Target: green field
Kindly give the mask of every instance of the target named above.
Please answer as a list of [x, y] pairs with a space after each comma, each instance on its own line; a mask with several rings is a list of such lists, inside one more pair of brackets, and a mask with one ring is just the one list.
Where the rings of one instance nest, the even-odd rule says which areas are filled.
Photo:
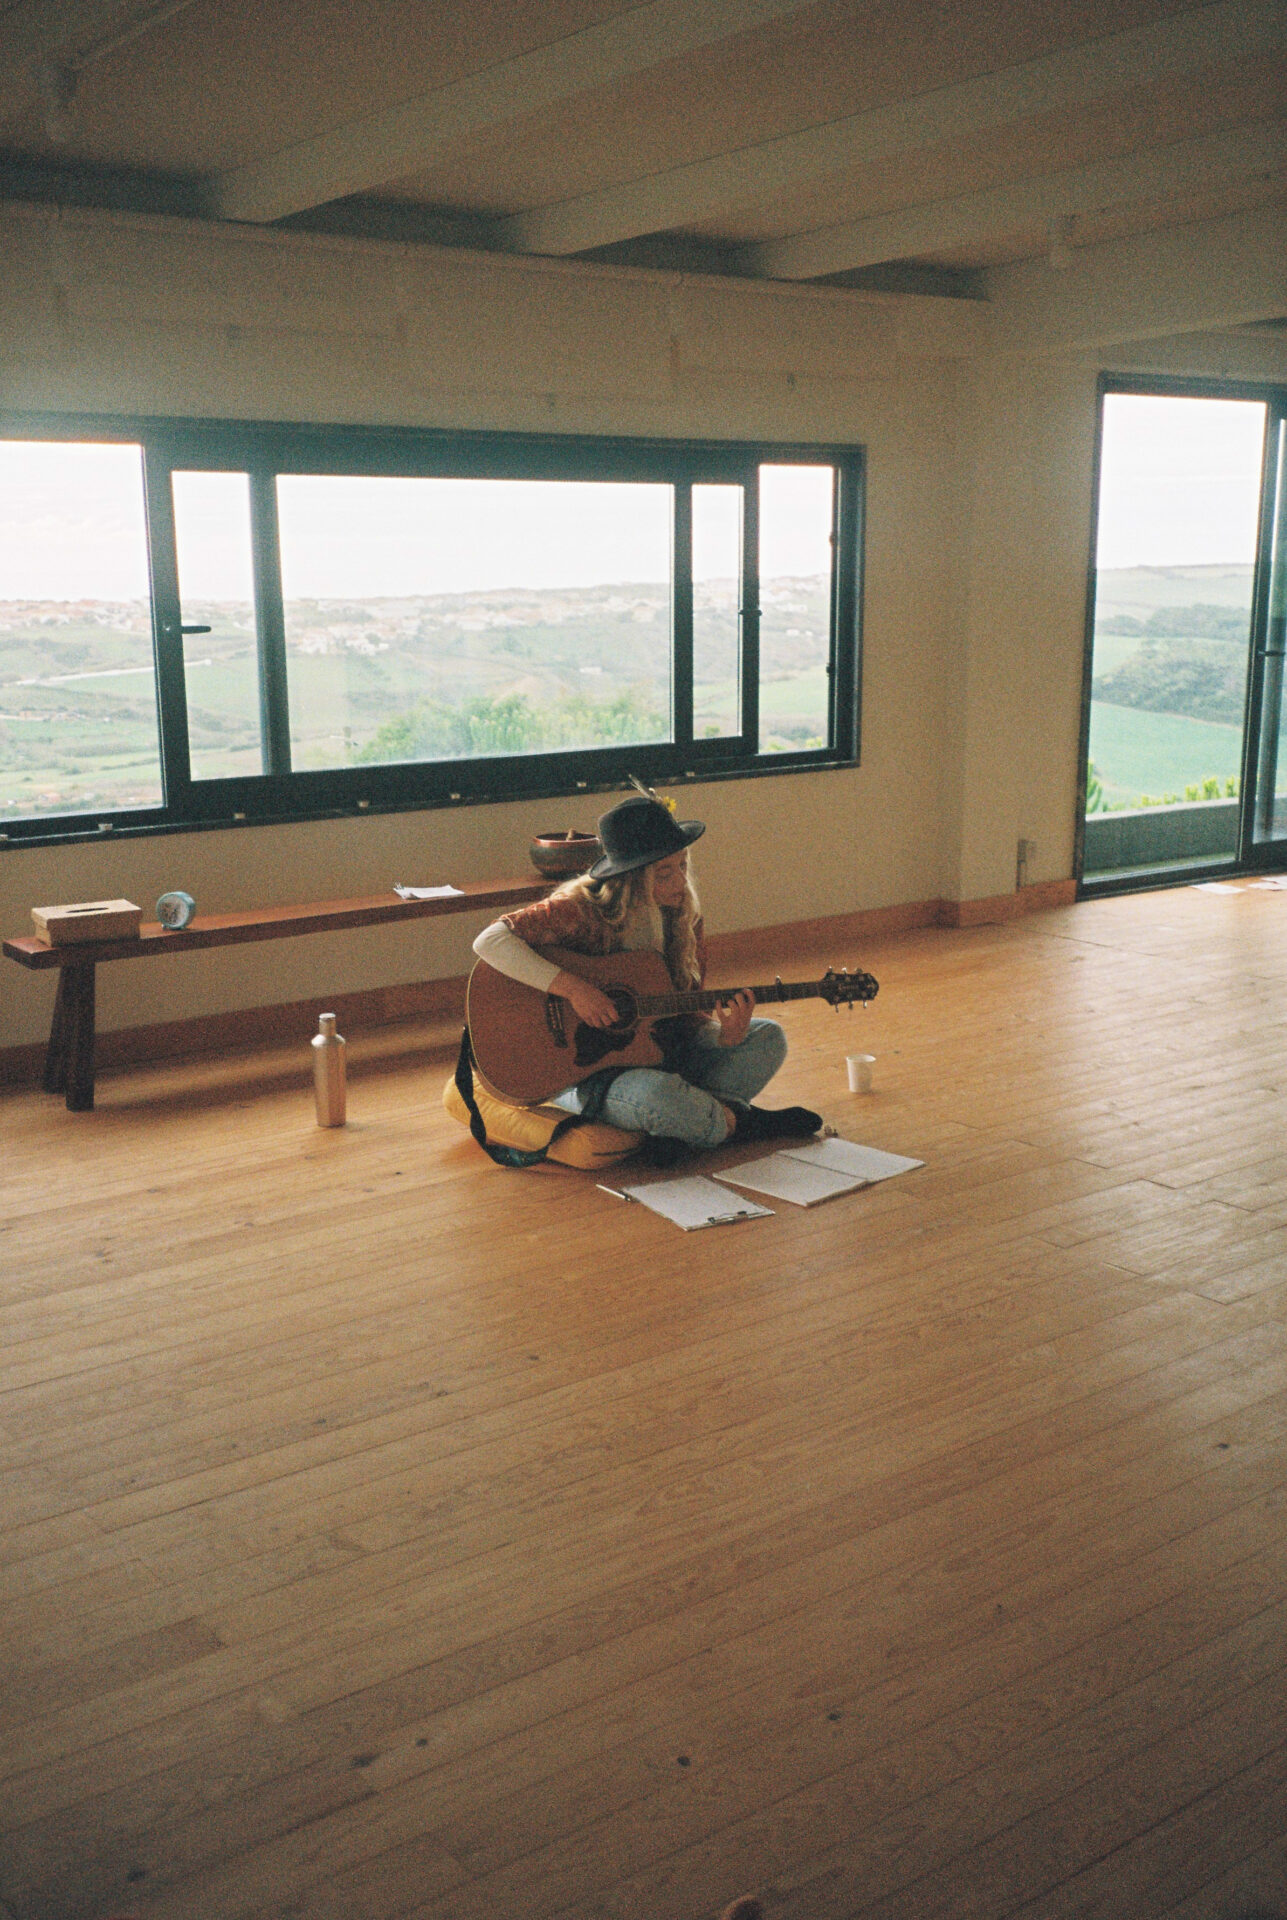
[[10, 625], [0, 612], [0, 817], [65, 811], [152, 806], [160, 801], [159, 749], [149, 622], [139, 602], [96, 609], [75, 607], [56, 620], [37, 617]]
[[1143, 795], [1158, 800], [1169, 794], [1183, 796], [1185, 787], [1213, 777], [1223, 783], [1240, 775], [1242, 734], [1240, 727], [1111, 705], [1092, 700], [1089, 756], [1102, 784], [1108, 806], [1138, 806]]
[[[519, 590], [393, 600], [286, 603], [288, 672], [293, 765], [308, 770], [644, 742], [666, 738], [670, 705], [670, 610], [662, 587], [627, 585], [526, 593]], [[0, 603], [0, 818], [154, 806], [161, 800], [158, 728], [147, 604]], [[255, 611], [247, 604], [192, 602], [184, 613], [210, 631], [190, 634], [185, 647], [191, 769], [197, 781], [261, 773]], [[762, 738], [769, 752], [820, 746], [825, 738], [829, 698], [826, 581], [775, 582], [763, 637]], [[737, 628], [727, 624], [704, 641], [693, 714], [697, 738], [717, 737], [737, 725]]]

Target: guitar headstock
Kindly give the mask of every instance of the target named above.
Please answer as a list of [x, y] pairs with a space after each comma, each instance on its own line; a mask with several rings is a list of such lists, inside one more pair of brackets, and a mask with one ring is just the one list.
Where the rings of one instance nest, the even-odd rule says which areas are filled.
[[878, 983], [873, 976], [865, 972], [830, 968], [818, 985], [819, 995], [834, 1007], [868, 1002], [874, 998], [879, 990]]

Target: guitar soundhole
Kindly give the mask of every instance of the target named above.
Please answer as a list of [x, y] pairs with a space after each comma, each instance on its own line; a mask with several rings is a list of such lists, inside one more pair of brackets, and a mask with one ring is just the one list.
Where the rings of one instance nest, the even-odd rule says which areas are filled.
[[629, 1046], [635, 1036], [638, 1026], [634, 995], [624, 987], [607, 986], [603, 990], [617, 1009], [618, 1019], [611, 1028], [597, 1028], [578, 1022], [575, 1033], [574, 1056], [578, 1067], [593, 1066], [613, 1053]]

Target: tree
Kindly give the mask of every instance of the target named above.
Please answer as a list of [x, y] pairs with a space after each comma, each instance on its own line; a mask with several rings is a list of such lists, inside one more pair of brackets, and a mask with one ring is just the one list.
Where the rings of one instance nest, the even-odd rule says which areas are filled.
[[456, 709], [426, 697], [384, 724], [351, 756], [356, 764], [391, 764], [437, 759], [463, 759], [501, 756], [553, 749], [631, 744], [665, 738], [666, 718], [653, 706], [647, 688], [627, 688], [609, 702], [593, 703], [580, 693], [568, 695], [551, 707], [534, 708], [525, 694], [476, 696]]

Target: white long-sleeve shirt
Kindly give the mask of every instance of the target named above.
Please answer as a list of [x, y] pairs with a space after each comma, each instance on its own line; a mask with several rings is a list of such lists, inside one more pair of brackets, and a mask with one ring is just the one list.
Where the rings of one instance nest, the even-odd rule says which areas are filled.
[[498, 919], [480, 932], [472, 946], [476, 955], [497, 971], [547, 994], [560, 969], [542, 957], [507, 926], [503, 920]]
[[[561, 969], [546, 960], [510, 929], [503, 919], [498, 919], [483, 930], [473, 942], [473, 952], [498, 971], [545, 994]], [[644, 911], [633, 917], [621, 931], [625, 948], [653, 947], [660, 951], [660, 927], [654, 913]]]

